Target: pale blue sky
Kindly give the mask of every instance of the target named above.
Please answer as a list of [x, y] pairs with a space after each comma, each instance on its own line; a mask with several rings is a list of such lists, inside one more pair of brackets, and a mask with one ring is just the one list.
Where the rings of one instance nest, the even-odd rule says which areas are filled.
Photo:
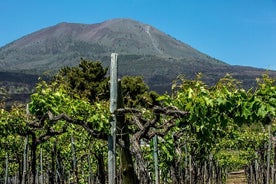
[[115, 18], [130, 18], [151, 25], [168, 34], [211, 56], [230, 64], [250, 66], [276, 70], [276, 0], [179, 0], [100, 0], [2, 0], [0, 4], [0, 47], [23, 36], [45, 27], [51, 26], [61, 22], [88, 23], [96, 23]]

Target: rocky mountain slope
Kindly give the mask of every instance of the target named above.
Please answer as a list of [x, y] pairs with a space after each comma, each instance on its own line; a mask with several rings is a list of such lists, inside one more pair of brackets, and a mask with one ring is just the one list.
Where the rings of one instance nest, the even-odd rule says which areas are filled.
[[[104, 66], [109, 66], [110, 55], [113, 51], [118, 53], [119, 70], [120, 76], [127, 75], [142, 75], [151, 88], [161, 93], [170, 90], [171, 83], [178, 75], [182, 74], [189, 78], [194, 77], [196, 73], [202, 72], [207, 83], [212, 84], [227, 73], [231, 74], [235, 77], [244, 81], [245, 85], [250, 87], [254, 82], [256, 77], [260, 76], [266, 70], [249, 67], [232, 66], [213, 58], [166, 34], [147, 24], [128, 19], [115, 19], [104, 22], [93, 24], [61, 23], [51, 27], [45, 28], [25, 36], [8, 44], [0, 49], [0, 71], [11, 72], [22, 72], [30, 74], [40, 74], [43, 72], [53, 73], [63, 66], [70, 66], [77, 65], [81, 57], [90, 60], [102, 61]], [[272, 70], [271, 74], [276, 76], [276, 72]]]
[[164, 59], [173, 58], [184, 58], [190, 60], [198, 60], [211, 63], [216, 61], [215, 60], [183, 43], [157, 30], [149, 25], [128, 19], [116, 19], [97, 24], [87, 24], [61, 23], [54, 26], [43, 29], [33, 33], [13, 42], [0, 49], [0, 70], [40, 70], [51, 69], [57, 67], [61, 67], [65, 65], [72, 65], [78, 62], [79, 57], [100, 58], [98, 57], [110, 55], [111, 52], [116, 52], [122, 55], [137, 55], [141, 56], [150, 55], [161, 57]]

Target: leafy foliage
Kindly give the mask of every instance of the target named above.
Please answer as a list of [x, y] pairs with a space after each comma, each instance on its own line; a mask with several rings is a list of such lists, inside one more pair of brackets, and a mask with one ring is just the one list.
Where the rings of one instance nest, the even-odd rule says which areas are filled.
[[80, 95], [81, 97], [85, 97], [89, 99], [90, 102], [93, 102], [97, 100], [108, 99], [109, 90], [108, 85], [108, 78], [106, 78], [107, 68], [103, 68], [100, 62], [89, 62], [83, 59], [81, 59], [81, 61], [78, 67], [66, 67], [61, 69], [58, 74], [56, 78], [56, 79], [61, 82], [58, 83], [66, 83], [65, 86], [67, 86], [72, 95]]
[[[193, 80], [188, 80], [181, 76], [173, 83], [171, 95], [167, 94], [159, 96], [154, 92], [150, 92], [142, 77], [124, 77], [121, 81], [124, 106], [116, 111], [118, 118], [117, 142], [120, 148], [129, 151], [131, 161], [135, 162], [138, 179], [143, 183], [153, 179], [148, 173], [154, 170], [153, 155], [152, 157], [153, 145], [152, 138], [158, 135], [159, 147], [159, 168], [163, 180], [174, 183], [180, 182], [181, 177], [178, 173], [189, 173], [195, 182], [203, 179], [200, 173], [190, 171], [203, 171], [203, 166], [214, 166], [221, 169], [239, 169], [247, 166], [258, 159], [258, 153], [263, 153], [265, 143], [269, 140], [270, 136], [266, 130], [267, 125], [272, 126], [272, 132], [275, 132], [276, 94], [275, 81], [266, 74], [258, 80], [258, 86], [253, 89], [243, 89], [238, 81], [228, 75], [220, 79], [216, 85], [210, 87], [203, 82], [200, 74]], [[23, 106], [15, 106], [9, 110], [1, 108], [0, 115], [1, 144], [0, 159], [4, 161], [6, 152], [12, 158], [21, 163], [24, 150], [22, 142], [25, 137], [31, 136], [32, 161], [37, 162], [36, 154], [40, 153], [38, 147], [45, 156], [45, 160], [51, 160], [52, 163], [44, 163], [44, 171], [52, 165], [51, 170], [56, 170], [65, 178], [71, 174], [70, 182], [85, 183], [89, 172], [97, 173], [97, 178], [104, 181], [106, 174], [105, 167], [107, 160], [107, 140], [110, 126], [108, 121], [110, 117], [108, 97], [108, 84], [107, 69], [103, 68], [100, 63], [82, 60], [79, 67], [63, 68], [52, 82], [41, 81], [32, 96], [28, 114]], [[14, 174], [19, 167], [16, 163], [12, 167]], [[33, 174], [35, 175], [36, 166], [32, 164]], [[79, 174], [81, 167], [84, 175]], [[1, 170], [0, 174], [5, 171]]]

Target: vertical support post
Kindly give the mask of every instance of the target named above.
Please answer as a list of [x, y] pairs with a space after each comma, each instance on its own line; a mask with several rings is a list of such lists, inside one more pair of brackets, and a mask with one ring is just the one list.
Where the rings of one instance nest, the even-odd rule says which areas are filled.
[[28, 160], [27, 162], [28, 156], [28, 134], [25, 138], [24, 144], [23, 159], [23, 167], [22, 180], [21, 184], [25, 184], [26, 182], [27, 170], [27, 166]]
[[184, 183], [187, 183], [188, 173], [189, 173], [188, 168], [188, 154], [187, 143], [185, 143], [184, 146], [185, 153], [184, 168]]
[[190, 182], [188, 183], [192, 184], [193, 183], [192, 178], [192, 157], [190, 153], [189, 156], [189, 176]]
[[[79, 183], [78, 172], [77, 163], [77, 159], [74, 140], [73, 134], [71, 134], [71, 145], [73, 164], [74, 181], [74, 182]], [[53, 163], [55, 163], [55, 160], [53, 160]]]
[[[28, 134], [25, 138], [24, 144], [23, 159], [23, 165], [22, 180], [21, 184], [25, 184], [26, 183], [27, 171], [28, 166], [27, 168], [28, 161], [27, 158], [28, 160]], [[26, 108], [27, 120], [28, 123], [29, 119], [28, 117], [30, 113], [29, 110], [29, 104], [27, 104]]]
[[43, 155], [42, 148], [40, 148], [40, 183], [43, 184]]
[[8, 176], [9, 162], [8, 153], [6, 153], [5, 167], [5, 184], [9, 184], [8, 183], [9, 176]]
[[258, 159], [258, 154], [259, 153], [255, 152], [255, 169], [254, 167], [255, 171], [255, 176], [256, 174], [255, 179], [256, 183], [258, 183], [259, 179], [259, 172]]
[[267, 184], [271, 183], [270, 182], [270, 164], [271, 150], [271, 126], [269, 123], [268, 128], [268, 132], [269, 136], [268, 143], [267, 158]]
[[89, 154], [87, 158], [88, 165], [89, 171], [88, 180], [88, 184], [92, 184], [92, 170], [91, 166], [90, 153]]
[[118, 90], [118, 71], [117, 58], [118, 54], [116, 53], [112, 53], [111, 55], [110, 74], [110, 110], [111, 114], [110, 121], [111, 127], [110, 131], [110, 135], [108, 139], [108, 183], [111, 184], [115, 184], [116, 172], [116, 157], [115, 159], [116, 153], [116, 117], [115, 112], [117, 108]]
[[159, 174], [159, 170], [158, 155], [158, 138], [156, 134], [153, 139], [154, 149], [154, 159], [155, 175], [155, 184], [159, 184], [160, 182]]

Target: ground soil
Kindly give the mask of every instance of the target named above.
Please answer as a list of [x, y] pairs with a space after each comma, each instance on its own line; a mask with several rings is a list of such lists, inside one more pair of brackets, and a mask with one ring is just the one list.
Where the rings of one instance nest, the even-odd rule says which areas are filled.
[[226, 181], [226, 184], [247, 184], [247, 182], [244, 170], [240, 170], [242, 171], [238, 171], [229, 173]]

